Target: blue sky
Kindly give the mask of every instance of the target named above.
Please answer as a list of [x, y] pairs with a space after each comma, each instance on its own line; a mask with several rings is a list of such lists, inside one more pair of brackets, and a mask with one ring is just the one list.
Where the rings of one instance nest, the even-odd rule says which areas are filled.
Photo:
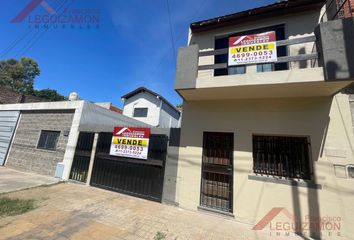
[[[6, 1], [2, 0], [0, 23], [1, 34], [0, 41], [0, 59], [27, 57], [34, 58], [40, 64], [41, 74], [35, 81], [35, 88], [39, 89], [48, 88], [56, 89], [60, 93], [67, 96], [71, 91], [77, 91], [82, 99], [98, 102], [112, 102], [118, 106], [122, 105], [120, 97], [126, 93], [140, 86], [144, 86], [161, 94], [173, 104], [178, 104], [183, 102], [173, 88], [175, 77], [175, 66], [176, 62], [172, 46], [168, 13], [166, 0], [153, 0], [147, 1], [131, 0], [127, 1], [119, 0], [64, 0], [45, 0], [49, 5], [59, 12], [59, 6], [64, 5], [72, 9], [96, 9], [100, 11], [100, 19], [99, 28], [88, 29], [84, 27], [80, 28], [52, 29], [47, 30], [29, 29], [28, 17], [20, 23], [9, 22], [31, 1], [27, 0]], [[175, 52], [177, 56], [177, 48], [187, 45], [188, 25], [192, 22], [232, 13], [273, 3], [276, 0], [254, 0], [250, 1], [238, 0], [169, 0], [171, 13], [172, 29], [175, 42]], [[30, 17], [46, 14], [46, 10], [41, 5], [31, 12]]]

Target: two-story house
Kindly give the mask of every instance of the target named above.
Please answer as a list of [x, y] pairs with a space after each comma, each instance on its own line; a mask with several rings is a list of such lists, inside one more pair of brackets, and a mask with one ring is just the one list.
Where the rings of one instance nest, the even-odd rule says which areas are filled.
[[[205, 210], [225, 214], [244, 222], [255, 224], [274, 209], [285, 209], [293, 215], [297, 223], [309, 221], [307, 216], [316, 219], [326, 216], [338, 217], [341, 221], [340, 232], [345, 240], [354, 237], [354, 181], [353, 176], [354, 152], [354, 141], [348, 96], [339, 92], [354, 81], [354, 30], [353, 18], [340, 19], [337, 10], [330, 16], [327, 10], [344, 6], [340, 0], [327, 3], [322, 0], [289, 0], [258, 8], [190, 24], [188, 46], [179, 50], [175, 88], [184, 101], [175, 195], [173, 200], [183, 208]], [[292, 229], [299, 234], [315, 237], [330, 233], [322, 229]]]
[[181, 112], [161, 95], [154, 92], [144, 87], [140, 87], [121, 97], [124, 102], [123, 111], [123, 115], [127, 116], [156, 127], [163, 128], [176, 128], [180, 126], [180, 120]]

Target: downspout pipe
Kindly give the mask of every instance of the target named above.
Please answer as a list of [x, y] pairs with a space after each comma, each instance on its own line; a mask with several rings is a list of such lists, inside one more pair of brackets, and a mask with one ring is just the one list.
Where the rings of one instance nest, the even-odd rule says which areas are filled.
[[156, 98], [160, 100], [160, 105], [158, 109], [159, 110], [158, 113], [158, 125], [157, 123], [156, 127], [160, 127], [160, 120], [161, 114], [162, 104], [163, 102], [160, 96], [156, 96]]

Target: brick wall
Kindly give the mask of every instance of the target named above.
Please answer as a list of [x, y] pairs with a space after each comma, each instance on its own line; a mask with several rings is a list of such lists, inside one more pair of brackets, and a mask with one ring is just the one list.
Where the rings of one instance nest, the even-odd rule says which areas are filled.
[[[54, 175], [57, 163], [63, 160], [68, 138], [68, 136], [64, 136], [64, 131], [69, 131], [72, 123], [74, 112], [41, 112], [37, 111], [35, 112], [22, 112], [11, 150], [6, 164], [11, 167], [21, 170], [33, 172], [45, 175], [55, 176]], [[60, 136], [58, 142], [56, 151], [52, 151], [37, 149], [37, 142], [38, 142], [41, 130], [53, 130], [60, 131]]]
[[5, 86], [0, 86], [0, 104], [9, 104], [22, 103], [41, 102], [46, 102], [49, 101], [35, 96], [21, 94], [14, 91]]
[[354, 8], [354, 0], [348, 0], [344, 3], [345, 0], [337, 0], [337, 9], [342, 6], [343, 2], [344, 4], [342, 8], [338, 14], [338, 18], [346, 18], [351, 17], [353, 16]]

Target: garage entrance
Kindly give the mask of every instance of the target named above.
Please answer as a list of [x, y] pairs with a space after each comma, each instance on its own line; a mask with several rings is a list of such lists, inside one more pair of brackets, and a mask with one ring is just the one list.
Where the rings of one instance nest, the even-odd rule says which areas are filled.
[[15, 130], [20, 112], [18, 111], [0, 111], [0, 166], [4, 165], [8, 152], [13, 135]]
[[151, 134], [149, 141], [148, 160], [135, 159], [109, 155], [112, 138], [112, 133], [100, 133], [98, 139], [93, 169], [91, 178], [90, 185], [144, 198], [160, 202], [162, 198], [162, 193], [164, 176], [164, 172], [167, 153], [168, 136], [159, 134]]

